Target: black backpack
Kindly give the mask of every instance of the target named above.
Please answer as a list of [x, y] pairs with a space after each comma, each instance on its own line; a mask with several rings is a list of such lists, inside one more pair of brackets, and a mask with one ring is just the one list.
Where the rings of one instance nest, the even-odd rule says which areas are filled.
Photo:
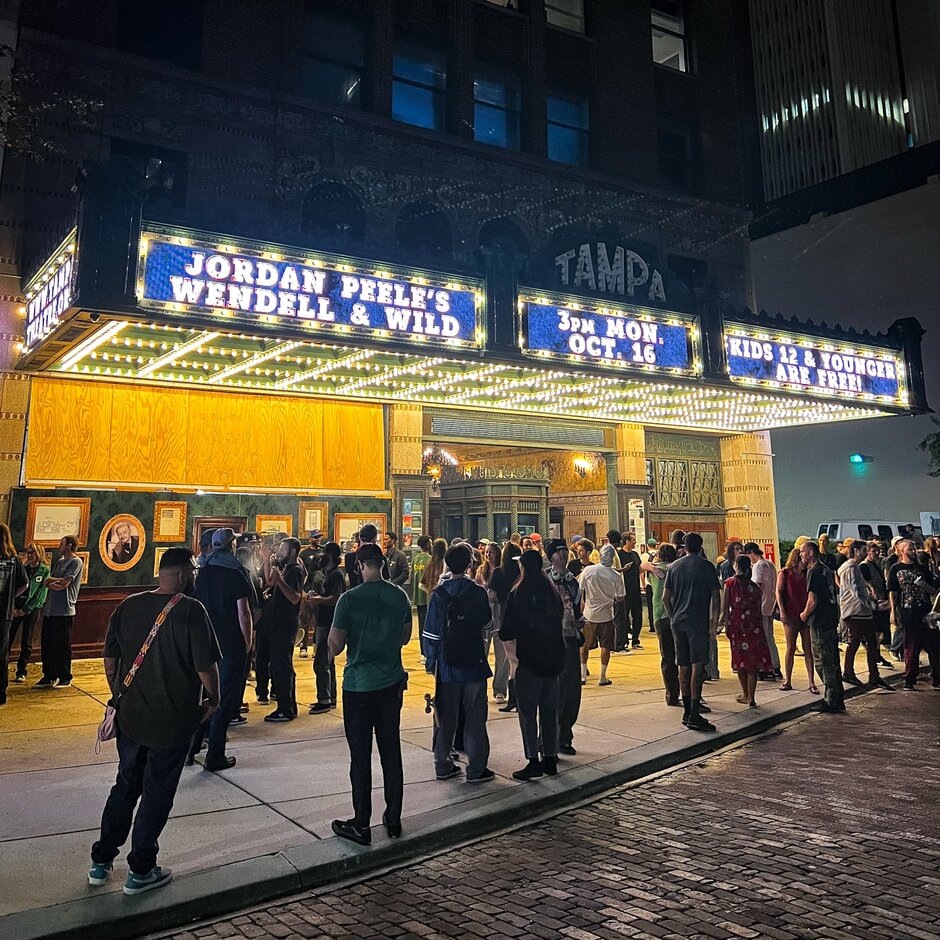
[[445, 619], [442, 641], [443, 661], [450, 667], [470, 667], [478, 665], [484, 658], [483, 627], [486, 625], [474, 617], [466, 600], [473, 592], [472, 586], [451, 594], [442, 586], [437, 589], [441, 591], [446, 602]]

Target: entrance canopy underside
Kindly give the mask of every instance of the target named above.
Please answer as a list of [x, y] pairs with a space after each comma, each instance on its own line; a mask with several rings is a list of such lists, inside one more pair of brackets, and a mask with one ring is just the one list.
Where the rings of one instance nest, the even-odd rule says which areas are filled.
[[417, 355], [388, 350], [295, 340], [281, 340], [186, 326], [103, 318], [98, 329], [46, 367], [47, 371], [92, 378], [275, 393], [493, 410], [608, 422], [627, 422], [734, 433], [883, 416], [893, 413], [871, 405], [797, 398], [760, 389], [676, 384], [656, 378], [620, 378], [479, 359], [472, 361], [431, 354]]

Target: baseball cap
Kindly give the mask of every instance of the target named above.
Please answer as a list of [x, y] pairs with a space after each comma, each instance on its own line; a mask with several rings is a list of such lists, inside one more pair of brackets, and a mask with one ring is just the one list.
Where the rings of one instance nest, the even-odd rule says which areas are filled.
[[235, 534], [232, 528], [222, 527], [215, 530], [212, 535], [211, 545], [214, 549], [230, 547], [235, 540]]
[[565, 540], [560, 538], [547, 540], [545, 547], [547, 557], [550, 558], [558, 551], [563, 549], [567, 551], [568, 546]]
[[600, 561], [602, 565], [609, 567], [613, 565], [616, 550], [614, 546], [610, 544], [605, 544], [600, 551]]
[[647, 546], [654, 547], [658, 545], [657, 539], [653, 537], [649, 537], [647, 540]]
[[534, 542], [539, 542], [543, 539], [542, 538], [539, 533], [533, 533], [528, 537]]
[[200, 536], [200, 550], [204, 552], [206, 550], [212, 548], [212, 541], [215, 530], [213, 529], [205, 529]]
[[579, 535], [575, 535], [571, 537], [571, 544], [573, 545], [582, 540], [583, 536]]
[[317, 538], [323, 538], [323, 532], [319, 529], [313, 529], [308, 533], [308, 538], [312, 539]]

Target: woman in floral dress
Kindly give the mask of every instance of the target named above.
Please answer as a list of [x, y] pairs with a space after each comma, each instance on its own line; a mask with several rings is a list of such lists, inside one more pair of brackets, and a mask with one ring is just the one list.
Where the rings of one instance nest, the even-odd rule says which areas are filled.
[[765, 673], [773, 671], [769, 648], [763, 629], [761, 606], [762, 593], [760, 587], [751, 580], [751, 562], [747, 555], [741, 554], [735, 560], [735, 576], [726, 580], [723, 601], [723, 618], [732, 653], [732, 669], [737, 673], [743, 693], [736, 698], [739, 703], [756, 707], [755, 693], [759, 672]]

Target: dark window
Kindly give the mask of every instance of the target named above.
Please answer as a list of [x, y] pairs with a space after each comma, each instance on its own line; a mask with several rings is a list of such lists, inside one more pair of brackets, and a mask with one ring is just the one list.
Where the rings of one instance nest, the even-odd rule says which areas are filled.
[[860, 524], [857, 526], [860, 539], [869, 540], [873, 537], [873, 530], [871, 526], [867, 524]]
[[149, 58], [196, 69], [200, 68], [202, 48], [204, 8], [203, 0], [120, 0], [116, 5], [115, 44], [121, 50]]
[[658, 165], [665, 182], [677, 188], [688, 189], [693, 185], [692, 172], [695, 156], [694, 139], [691, 127], [683, 122], [672, 120], [660, 120], [658, 127]]
[[172, 219], [174, 213], [185, 206], [188, 157], [186, 153], [111, 137], [110, 152], [112, 158], [123, 157], [130, 159], [138, 166], [143, 178], [145, 189], [144, 216], [154, 220]]
[[520, 146], [520, 118], [521, 98], [518, 79], [511, 73], [480, 65], [474, 80], [474, 136], [477, 141], [512, 150], [518, 150]]
[[398, 47], [394, 57], [393, 76], [392, 113], [395, 120], [405, 123], [436, 130], [444, 130], [446, 122], [446, 58], [443, 53], [403, 42]]
[[878, 525], [878, 531], [879, 537], [887, 542], [890, 542], [890, 540], [893, 536], [893, 532], [890, 526]]
[[584, 5], [583, 0], [545, 0], [546, 19], [549, 24], [584, 34]]
[[675, 0], [653, 0], [651, 11], [652, 52], [654, 62], [662, 66], [684, 72], [688, 70], [685, 13], [682, 2]]
[[363, 107], [363, 81], [365, 70], [365, 36], [361, 26], [353, 22], [317, 13], [309, 5], [305, 21], [304, 56], [301, 66], [301, 82], [302, 92], [316, 102], [331, 106], [358, 109]]
[[582, 167], [588, 163], [589, 141], [589, 110], [587, 97], [583, 95], [563, 93], [549, 94], [547, 101], [548, 141], [548, 155], [549, 159]]

